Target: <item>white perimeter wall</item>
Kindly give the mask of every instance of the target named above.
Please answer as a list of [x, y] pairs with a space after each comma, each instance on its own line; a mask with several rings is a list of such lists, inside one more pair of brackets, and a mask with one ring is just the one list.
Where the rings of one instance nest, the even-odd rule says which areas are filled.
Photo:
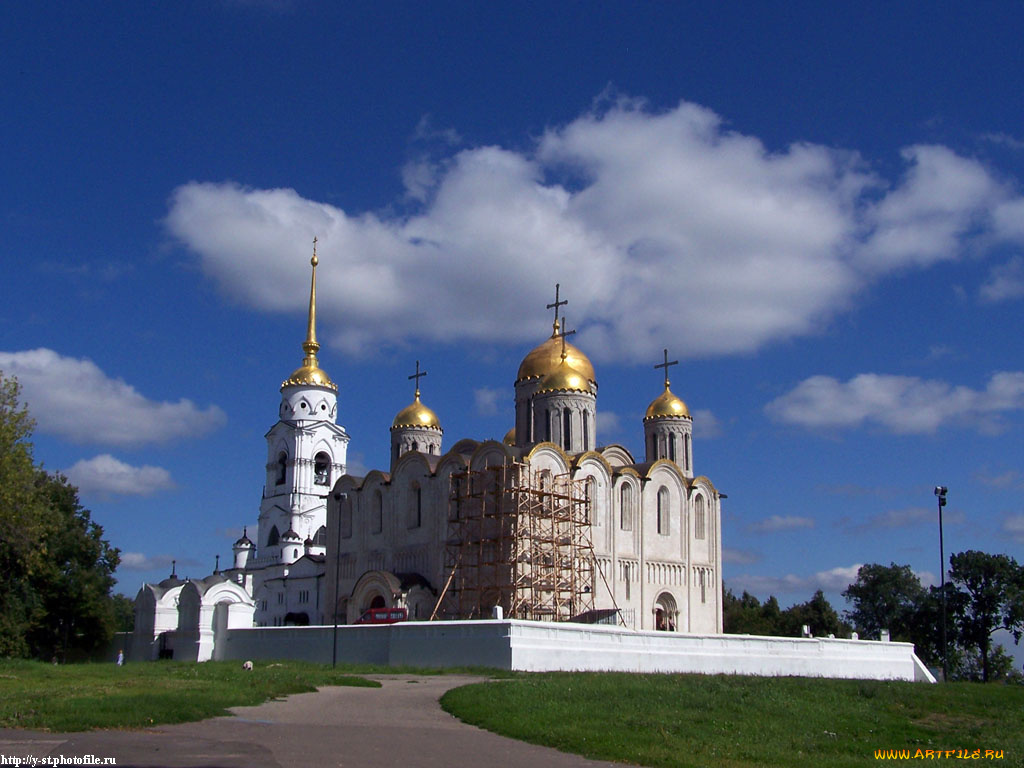
[[[337, 657], [339, 662], [431, 667], [480, 666], [527, 671], [593, 671], [674, 672], [922, 681], [936, 682], [906, 643], [818, 638], [811, 639], [725, 635], [694, 635], [659, 632], [638, 632], [610, 626], [505, 620], [495, 621], [415, 622], [373, 626], [338, 626]], [[216, 639], [213, 659], [248, 660], [289, 658], [320, 662], [331, 662], [333, 626], [228, 629]]]

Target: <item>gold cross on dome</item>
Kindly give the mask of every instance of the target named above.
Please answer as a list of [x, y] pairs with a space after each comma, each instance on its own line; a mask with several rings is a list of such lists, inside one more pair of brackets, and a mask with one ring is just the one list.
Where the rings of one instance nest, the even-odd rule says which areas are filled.
[[563, 315], [563, 329], [560, 331], [556, 331], [555, 335], [561, 338], [562, 349], [561, 356], [563, 360], [567, 358], [566, 343], [566, 337], [575, 334], [577, 330], [565, 330], [568, 324], [566, 319]]
[[559, 307], [569, 304], [567, 300], [559, 300], [560, 284], [556, 283], [556, 294], [554, 302], [546, 305], [546, 308], [550, 309], [554, 309], [554, 323], [556, 330], [559, 323]]
[[426, 376], [428, 372], [420, 370], [420, 361], [416, 360], [416, 373], [407, 377], [411, 380], [416, 379], [415, 396], [417, 398], [420, 396], [419, 379]]
[[667, 390], [670, 385], [668, 370], [670, 366], [679, 364], [679, 360], [671, 361], [668, 360], [668, 356], [667, 349], [663, 349], [664, 362], [653, 367], [656, 369], [664, 369], [665, 375], [665, 386]]

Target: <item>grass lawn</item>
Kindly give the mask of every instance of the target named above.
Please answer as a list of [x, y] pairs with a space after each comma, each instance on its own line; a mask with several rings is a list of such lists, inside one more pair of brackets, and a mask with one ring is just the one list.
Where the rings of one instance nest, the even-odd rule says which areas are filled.
[[192, 721], [225, 714], [227, 707], [258, 704], [267, 700], [295, 693], [309, 692], [326, 685], [347, 685], [379, 687], [379, 683], [351, 675], [352, 670], [299, 662], [256, 662], [256, 671], [246, 672], [236, 661], [196, 663], [175, 662], [130, 663], [120, 667], [113, 664], [75, 664], [58, 666], [39, 662], [0, 660], [0, 726], [57, 731], [78, 731], [96, 728], [143, 727], [156, 724]]
[[[450, 690], [442, 699], [443, 708], [465, 721], [507, 736], [595, 758], [658, 766], [714, 766], [718, 768], [837, 766], [862, 766], [876, 762], [875, 750], [909, 749], [911, 756], [920, 750], [1003, 750], [1003, 758], [992, 763], [1007, 766], [1024, 766], [1024, 686], [988, 685], [961, 683], [934, 685], [914, 683], [722, 676], [547, 673]], [[932, 759], [956, 760], [956, 755], [932, 755]]]

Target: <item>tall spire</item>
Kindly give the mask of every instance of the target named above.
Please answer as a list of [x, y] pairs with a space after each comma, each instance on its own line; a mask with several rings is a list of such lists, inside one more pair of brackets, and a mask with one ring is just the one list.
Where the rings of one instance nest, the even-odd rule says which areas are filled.
[[307, 337], [302, 347], [307, 356], [303, 365], [318, 367], [318, 362], [316, 356], [320, 346], [316, 339], [315, 325], [316, 315], [316, 268], [318, 264], [318, 259], [316, 251], [317, 237], [313, 237], [313, 253], [311, 259], [312, 273], [308, 316]]
[[304, 356], [302, 366], [294, 371], [289, 378], [283, 383], [282, 387], [292, 385], [313, 385], [327, 387], [336, 391], [337, 387], [320, 367], [317, 355], [320, 346], [316, 339], [315, 323], [316, 317], [316, 268], [318, 264], [318, 259], [316, 251], [317, 237], [313, 238], [313, 254], [311, 260], [312, 271], [307, 330], [306, 338], [302, 345]]

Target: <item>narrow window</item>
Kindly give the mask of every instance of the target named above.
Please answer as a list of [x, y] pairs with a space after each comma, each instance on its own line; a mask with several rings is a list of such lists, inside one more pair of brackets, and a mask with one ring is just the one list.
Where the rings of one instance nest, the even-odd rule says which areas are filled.
[[694, 503], [695, 508], [694, 515], [695, 539], [704, 539], [706, 535], [706, 523], [705, 500], [703, 495], [698, 494], [695, 498]]
[[351, 538], [353, 534], [353, 496], [350, 495], [348, 499], [342, 501], [339, 511], [340, 515], [340, 537], [346, 539]]
[[583, 441], [582, 450], [590, 450], [590, 445], [589, 412], [585, 411], [582, 414], [582, 423]]
[[675, 435], [668, 435], [669, 445], [669, 460], [675, 463], [676, 459], [676, 440]]
[[320, 526], [313, 537], [313, 545], [319, 547], [326, 547], [327, 539], [327, 530], [326, 526]]
[[374, 505], [371, 529], [371, 533], [378, 534], [382, 532], [383, 518], [383, 501], [381, 491], [377, 490], [374, 494]]
[[632, 488], [628, 485], [624, 484], [620, 489], [620, 526], [622, 530], [627, 531], [632, 530]]
[[571, 450], [572, 445], [571, 440], [571, 411], [567, 408], [563, 410], [563, 447], [566, 451]]
[[691, 468], [690, 449], [691, 448], [690, 441], [690, 435], [686, 434], [684, 437], [684, 467], [688, 472]]
[[407, 523], [408, 528], [417, 528], [421, 526], [422, 522], [422, 490], [419, 483], [413, 483], [411, 490], [411, 505], [408, 512]]
[[551, 438], [551, 415], [549, 410], [545, 410], [545, 440], [550, 442]]
[[667, 489], [663, 487], [659, 489], [657, 496], [657, 532], [662, 535], [667, 535], [670, 533], [669, 522], [669, 495]]
[[275, 524], [271, 529], [268, 535], [267, 542], [267, 546], [273, 546], [278, 544], [280, 536], [278, 529]]

